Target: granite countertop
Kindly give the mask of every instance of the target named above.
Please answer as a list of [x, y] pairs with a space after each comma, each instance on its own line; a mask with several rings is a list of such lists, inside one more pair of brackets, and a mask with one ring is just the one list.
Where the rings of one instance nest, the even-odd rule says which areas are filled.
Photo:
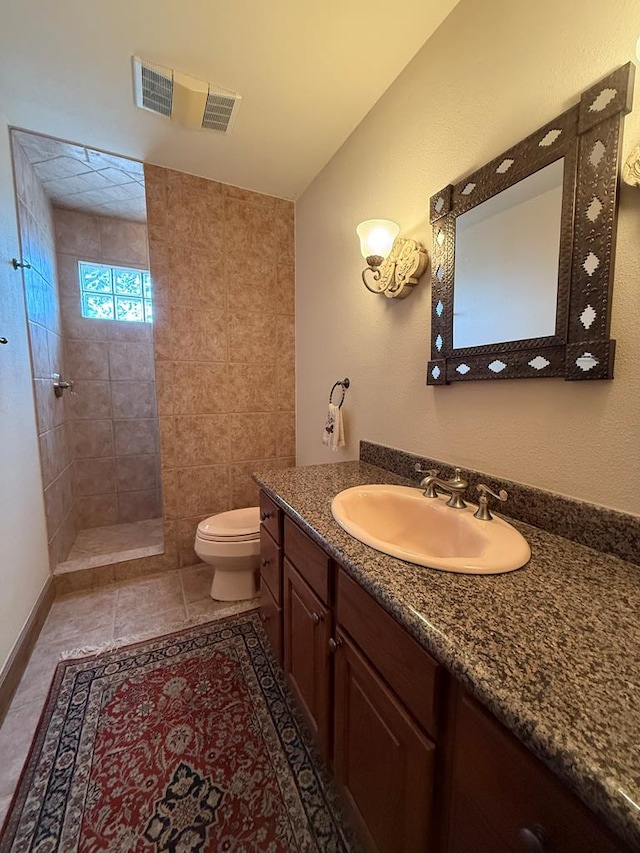
[[387, 609], [450, 671], [634, 849], [640, 850], [640, 707], [638, 659], [640, 631], [640, 569], [634, 565], [509, 518], [530, 542], [532, 560], [519, 571], [493, 576], [459, 575], [421, 568], [373, 550], [344, 532], [331, 516], [331, 499], [340, 490], [365, 483], [416, 484], [361, 461], [262, 471], [253, 475], [260, 486]]

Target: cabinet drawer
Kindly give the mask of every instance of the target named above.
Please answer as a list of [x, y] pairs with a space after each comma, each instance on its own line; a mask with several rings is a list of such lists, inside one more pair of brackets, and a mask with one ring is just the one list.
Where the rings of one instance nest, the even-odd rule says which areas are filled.
[[268, 588], [277, 605], [281, 607], [282, 597], [282, 575], [281, 550], [263, 525], [260, 532], [260, 547], [261, 553], [260, 568], [261, 578], [263, 582]]
[[278, 545], [282, 543], [282, 526], [283, 512], [262, 490], [260, 493], [260, 518], [261, 522], [268, 531]]
[[272, 647], [275, 657], [282, 666], [282, 610], [277, 605], [268, 588], [263, 586], [261, 590], [261, 594], [260, 617], [266, 634]]
[[337, 622], [349, 634], [425, 730], [433, 736], [437, 733], [439, 705], [443, 672], [441, 667], [378, 603], [341, 569], [338, 576]]
[[[587, 807], [581, 802], [499, 722], [467, 694], [461, 691], [456, 717], [451, 818], [448, 850], [452, 853], [509, 853], [513, 851], [534, 850], [535, 836], [541, 834], [545, 839], [540, 849], [565, 853], [584, 853], [591, 850], [600, 853], [622, 853], [625, 847], [616, 841]], [[469, 825], [482, 827], [482, 836], [469, 831]]]
[[284, 549], [286, 558], [293, 564], [299, 573], [325, 604], [329, 604], [330, 574], [330, 559], [327, 554], [293, 523], [289, 518], [285, 516], [284, 531]]

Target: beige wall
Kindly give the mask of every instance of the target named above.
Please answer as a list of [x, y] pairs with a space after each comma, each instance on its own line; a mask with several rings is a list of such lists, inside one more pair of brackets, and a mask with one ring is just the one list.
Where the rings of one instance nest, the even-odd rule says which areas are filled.
[[[611, 336], [618, 340], [616, 378], [611, 382], [566, 382], [552, 379], [462, 383], [436, 388], [424, 386], [429, 352], [430, 288], [426, 277], [406, 301], [393, 301], [367, 293], [359, 278], [363, 265], [354, 228], [362, 220], [380, 216], [397, 220], [404, 234], [432, 245], [427, 216], [428, 198], [448, 182], [455, 182], [577, 101], [580, 92], [632, 57], [640, 28], [640, 5], [634, 0], [616, 0], [605, 7], [594, 0], [541, 0], [537, 3], [462, 0], [301, 198], [296, 206], [298, 460], [300, 464], [357, 457], [359, 438], [373, 440], [634, 513], [640, 513], [638, 425], [640, 421], [640, 303], [637, 295], [640, 276], [640, 190], [622, 189]], [[353, 380], [345, 405], [348, 445], [335, 455], [320, 444], [330, 384], [347, 375]], [[624, 154], [640, 140], [640, 98], [636, 86], [636, 109], [626, 120]]]
[[292, 464], [295, 452], [294, 373], [294, 212], [292, 203], [161, 168], [145, 166], [150, 259], [155, 299], [154, 332], [165, 518], [176, 523], [181, 565], [198, 561], [192, 549], [197, 522], [213, 513], [256, 504], [257, 490], [249, 475], [256, 467]]
[[50, 563], [52, 567], [67, 557], [76, 535], [76, 508], [73, 481], [72, 459], [68, 431], [67, 398], [58, 398], [53, 394], [52, 373], [66, 374], [54, 242], [54, 230], [52, 209], [40, 181], [19, 144], [13, 146], [21, 246], [24, 256], [32, 266], [23, 273], [33, 371], [33, 379], [48, 533]]
[[45, 519], [28, 340], [22, 274], [14, 271], [8, 260], [19, 255], [19, 248], [8, 128], [4, 116], [0, 115], [0, 255], [4, 262], [0, 264], [0, 291], [2, 295], [2, 309], [0, 319], [0, 336], [6, 337], [10, 343], [0, 346], [0, 468], [2, 476], [0, 491], [0, 541], [3, 547], [0, 568], [0, 671], [4, 665], [48, 577], [47, 529]]
[[54, 208], [54, 214], [67, 378], [74, 380], [75, 394], [66, 398], [77, 505], [76, 524], [82, 529], [161, 516], [156, 400], [152, 332], [151, 324], [82, 318], [78, 274], [78, 260], [132, 268], [149, 269], [146, 224]]

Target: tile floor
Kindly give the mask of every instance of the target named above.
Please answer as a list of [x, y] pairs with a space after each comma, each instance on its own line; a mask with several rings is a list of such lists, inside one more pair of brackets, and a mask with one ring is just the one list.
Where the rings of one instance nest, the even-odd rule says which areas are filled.
[[213, 569], [201, 564], [180, 570], [134, 580], [130, 580], [84, 592], [69, 594], [56, 598], [0, 731], [0, 827], [8, 808], [42, 710], [57, 663], [62, 655], [70, 651], [121, 642], [126, 638], [147, 638], [178, 630], [183, 623], [207, 621], [231, 607], [233, 611], [255, 607], [258, 599], [237, 605], [215, 602], [209, 597]]
[[66, 561], [57, 565], [56, 574], [96, 567], [164, 553], [163, 521], [161, 517], [138, 522], [118, 524], [83, 530], [78, 533]]

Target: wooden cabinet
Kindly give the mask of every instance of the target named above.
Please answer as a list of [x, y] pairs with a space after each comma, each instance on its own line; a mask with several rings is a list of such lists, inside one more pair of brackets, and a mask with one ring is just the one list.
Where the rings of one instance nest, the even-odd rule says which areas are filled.
[[383, 681], [373, 667], [339, 628], [336, 635], [335, 670], [334, 764], [335, 776], [345, 795], [368, 848], [381, 853], [425, 853], [430, 835], [431, 813], [435, 760], [435, 745], [419, 728], [396, 696]]
[[578, 853], [622, 853], [626, 848], [613, 838], [589, 809], [581, 802], [499, 722], [460, 688], [455, 717], [452, 748], [453, 754], [448, 853]]
[[340, 567], [302, 530], [263, 494], [261, 531], [263, 598], [261, 610], [267, 634], [284, 667], [289, 684], [339, 784], [365, 846], [372, 853], [553, 853], [623, 853], [626, 849], [588, 808], [498, 721], [466, 693], [451, 675], [362, 587]]
[[260, 616], [277, 661], [282, 665], [283, 637], [282, 597], [282, 550], [283, 512], [261, 491], [260, 500], [260, 516], [261, 520], [260, 539], [261, 557], [260, 561], [261, 595]]
[[284, 668], [288, 682], [325, 756], [329, 758], [331, 741], [330, 712], [330, 666], [329, 643], [332, 626], [330, 611], [286, 558], [284, 562]]

